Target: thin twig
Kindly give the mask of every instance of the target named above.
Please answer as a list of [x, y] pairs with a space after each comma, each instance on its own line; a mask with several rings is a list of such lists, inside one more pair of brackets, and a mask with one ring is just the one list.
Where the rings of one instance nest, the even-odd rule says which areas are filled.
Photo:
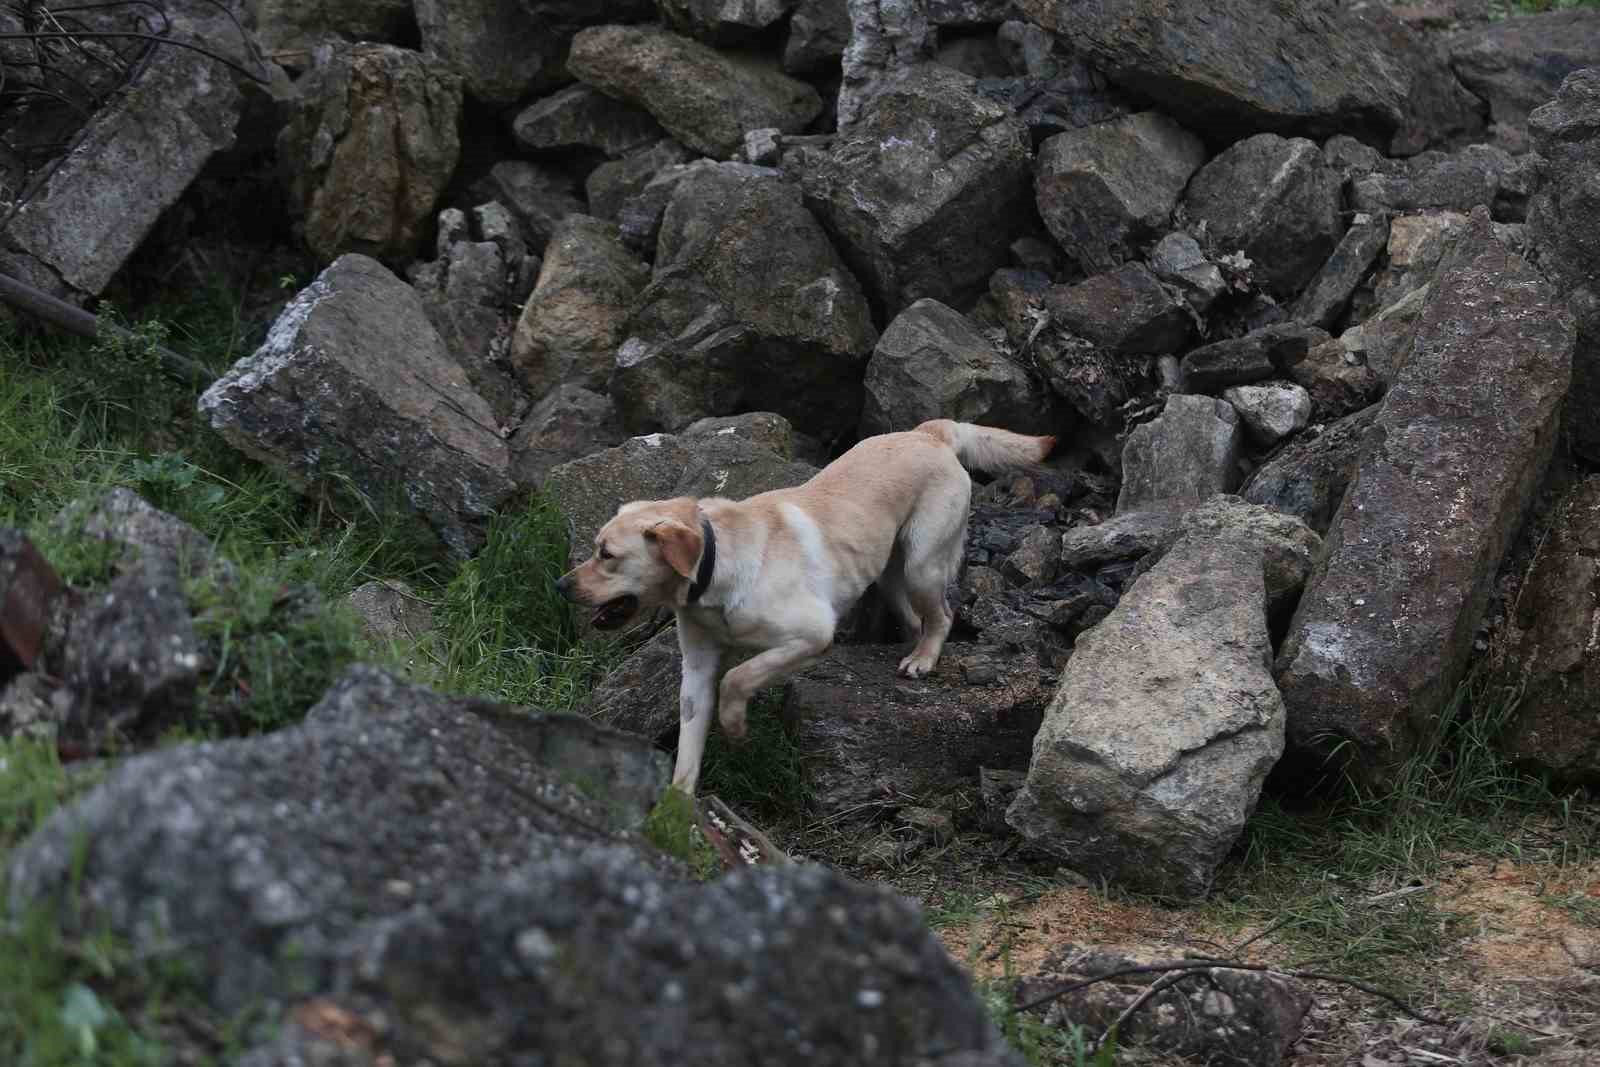
[[1106, 1043], [1137, 1010], [1159, 993], [1192, 975], [1191, 971], [1172, 971], [1152, 983], [1136, 997], [1100, 1035], [1087, 1050], [1089, 1056], [1097, 1053]]
[[128, 31], [85, 31], [87, 32], [0, 33], [0, 41], [19, 40], [62, 39], [72, 41], [87, 39], [120, 39], [143, 40], [188, 49], [220, 63], [262, 85], [269, 85], [268, 79], [247, 69], [241, 65], [198, 44], [161, 35]]

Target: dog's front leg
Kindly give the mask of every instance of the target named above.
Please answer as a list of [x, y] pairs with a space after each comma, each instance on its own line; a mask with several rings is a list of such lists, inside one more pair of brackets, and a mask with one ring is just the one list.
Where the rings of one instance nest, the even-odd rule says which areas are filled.
[[832, 644], [831, 632], [824, 636], [795, 637], [776, 647], [765, 651], [729, 671], [721, 683], [719, 702], [719, 718], [724, 731], [732, 738], [741, 739], [747, 734], [746, 711], [749, 701], [757, 691], [772, 683], [799, 671], [822, 656]]
[[716, 698], [716, 676], [722, 649], [702, 628], [680, 619], [677, 628], [682, 659], [682, 676], [680, 688], [680, 726], [673, 785], [691, 796], [695, 791]]

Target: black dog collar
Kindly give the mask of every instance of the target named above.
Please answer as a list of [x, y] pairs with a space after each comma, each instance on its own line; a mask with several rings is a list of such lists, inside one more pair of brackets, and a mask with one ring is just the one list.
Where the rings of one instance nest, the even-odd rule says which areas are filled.
[[686, 600], [688, 604], [695, 604], [706, 590], [712, 579], [715, 567], [716, 543], [714, 531], [708, 520], [702, 517], [701, 524], [703, 539], [703, 549], [696, 575], [688, 591]]

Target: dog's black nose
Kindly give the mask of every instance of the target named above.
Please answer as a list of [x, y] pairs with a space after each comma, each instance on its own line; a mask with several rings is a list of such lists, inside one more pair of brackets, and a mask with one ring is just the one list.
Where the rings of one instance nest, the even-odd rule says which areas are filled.
[[574, 583], [573, 573], [569, 572], [558, 579], [555, 583], [556, 590], [560, 595], [569, 600], [573, 599]]

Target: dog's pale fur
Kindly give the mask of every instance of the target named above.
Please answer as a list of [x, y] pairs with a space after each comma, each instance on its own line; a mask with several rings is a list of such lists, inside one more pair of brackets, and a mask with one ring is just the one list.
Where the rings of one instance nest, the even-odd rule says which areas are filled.
[[[622, 626], [640, 611], [664, 605], [674, 608], [682, 657], [681, 719], [674, 785], [693, 795], [713, 708], [729, 736], [743, 737], [747, 704], [756, 691], [811, 664], [830, 647], [840, 618], [874, 581], [917, 642], [898, 667], [907, 677], [922, 677], [935, 667], [954, 618], [944, 594], [962, 559], [971, 485], [963, 465], [990, 470], [1043, 460], [1056, 440], [938, 419], [908, 431], [864, 439], [803, 485], [737, 501], [715, 498], [629, 502], [597, 533], [594, 556], [560, 579], [557, 587], [570, 599], [597, 608], [597, 625]], [[700, 597], [691, 604], [689, 594], [705, 548], [702, 520], [713, 528], [714, 570]], [[717, 693], [716, 678], [722, 651], [731, 645], [760, 649], [760, 653], [727, 672]]]

